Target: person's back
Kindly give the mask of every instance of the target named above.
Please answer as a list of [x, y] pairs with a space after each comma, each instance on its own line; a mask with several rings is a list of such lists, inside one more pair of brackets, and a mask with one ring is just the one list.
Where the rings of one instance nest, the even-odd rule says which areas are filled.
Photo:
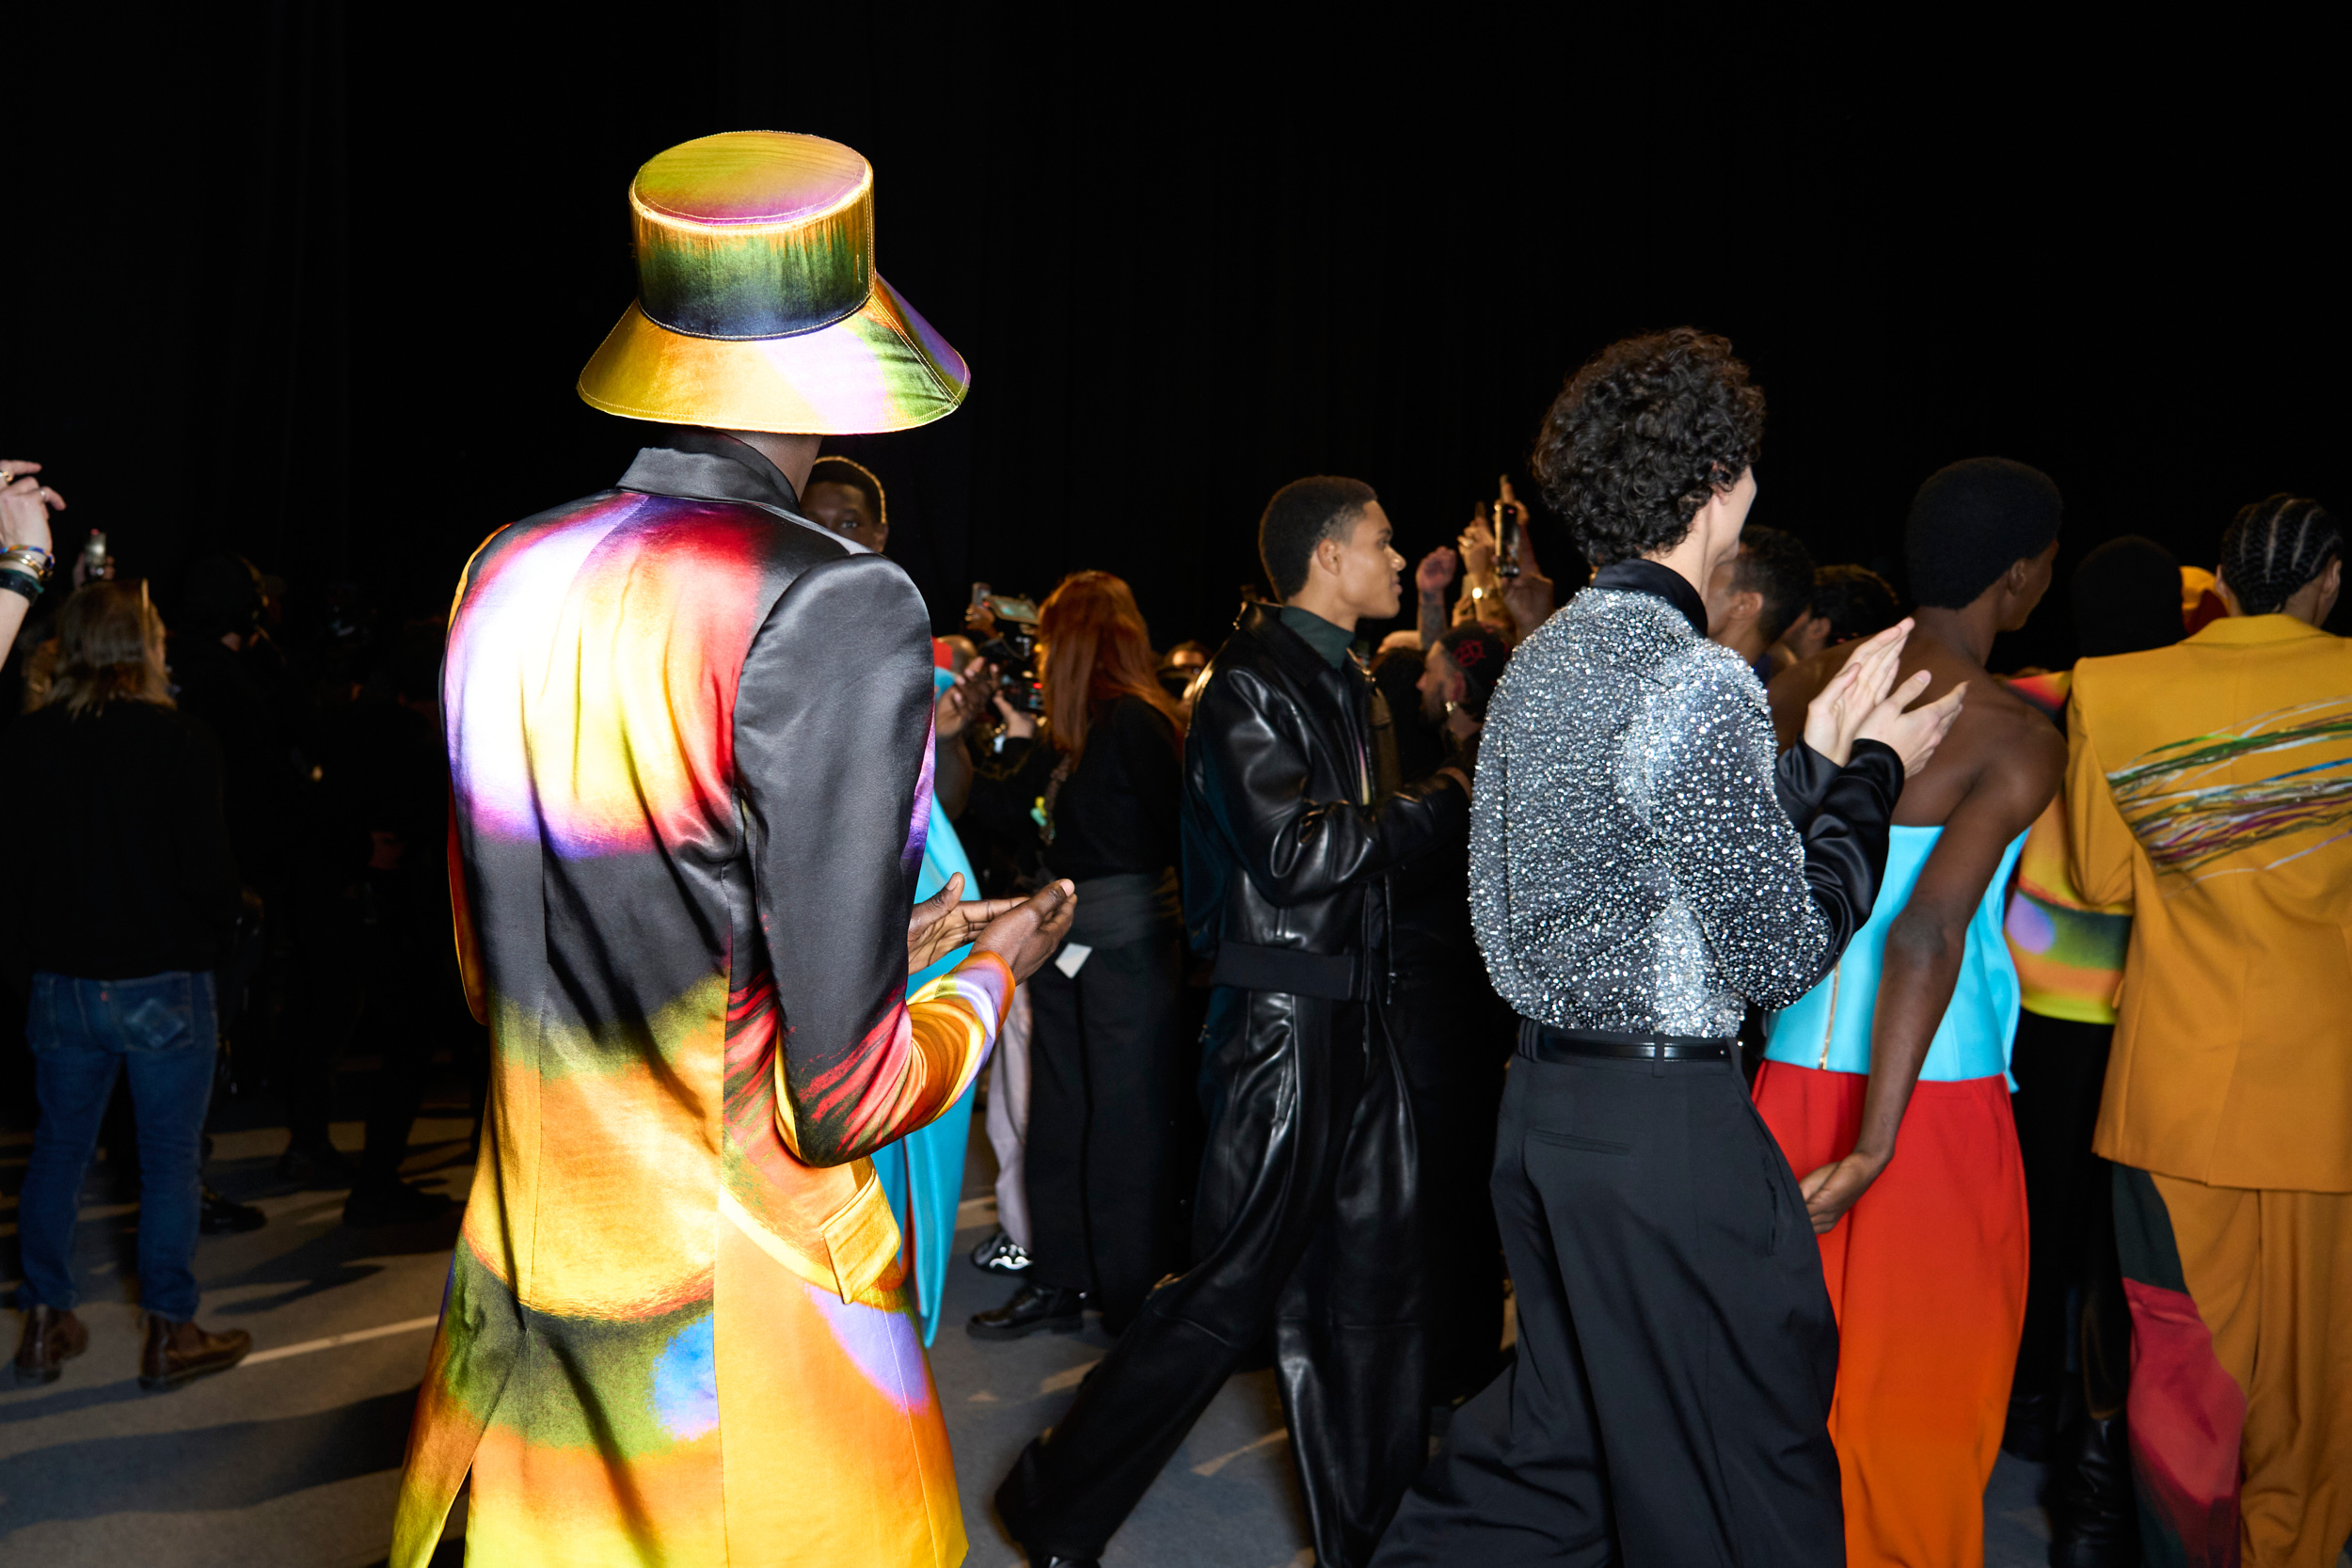
[[2343, 587], [2343, 530], [2315, 501], [2280, 495], [2242, 509], [2223, 536], [2217, 589], [2231, 611], [2171, 646], [2077, 663], [2070, 705], [2069, 824], [2077, 890], [2095, 904], [2130, 902], [2134, 923], [2093, 1148], [2115, 1164], [2116, 1227], [2133, 1337], [2128, 1411], [2138, 1506], [2150, 1560], [2326, 1564], [2352, 1529], [2352, 1375], [2343, 1352], [2352, 1337], [2352, 644], [2321, 629]]
[[214, 970], [223, 958], [240, 902], [237, 878], [221, 813], [219, 756], [202, 728], [173, 711], [163, 662], [164, 627], [143, 590], [104, 579], [78, 591], [59, 611], [56, 661], [45, 705], [10, 730], [0, 764], [0, 813], [24, 827], [1, 927], [34, 970], [26, 1025], [40, 1114], [20, 1202], [26, 1317], [12, 1373], [18, 1383], [52, 1382], [88, 1341], [79, 1319], [72, 1258], [80, 1189], [116, 1077], [127, 1076], [138, 1131], [141, 1184], [137, 1275], [147, 1320], [141, 1386], [157, 1391], [235, 1365], [251, 1346], [245, 1331], [213, 1334], [194, 1323], [199, 1292], [190, 1265], [198, 1236], [199, 1143], [218, 1042]]
[[[1990, 457], [1951, 464], [1920, 485], [1905, 531], [1918, 624], [1904, 656], [1905, 673], [1927, 672], [1933, 695], [1965, 686], [1969, 699], [1936, 757], [1907, 785], [1893, 818], [1884, 884], [1871, 917], [1835, 970], [1801, 1002], [1775, 1016], [1756, 1104], [1799, 1174], [1839, 1324], [1839, 1384], [1831, 1421], [1843, 1472], [1849, 1562], [1960, 1565], [1982, 1558], [1982, 1492], [1996, 1457], [2024, 1309], [2028, 1261], [2023, 1170], [2009, 1104], [2008, 1064], [2020, 990], [2002, 932], [2002, 901], [2026, 831], [2055, 792], [2063, 771], [2062, 748], [2044, 715], [1989, 677], [1983, 664], [1998, 633], [2022, 626], [2048, 588], [2061, 510], [2056, 485], [2026, 466]], [[1785, 710], [1808, 696], [1847, 657], [1836, 648], [1786, 672], [1774, 688]]]
[[[490, 1027], [493, 1063], [484, 1145], [411, 1437], [390, 1560], [405, 1568], [426, 1561], [470, 1472], [468, 1551], [494, 1561], [828, 1560], [946, 1565], [964, 1549], [944, 1426], [904, 1289], [907, 1253], [867, 1155], [951, 1105], [977, 1069], [1014, 985], [1057, 941], [1064, 888], [992, 919], [964, 961], [909, 998], [909, 959], [953, 918], [944, 903], [910, 912], [929, 806], [931, 684], [927, 616], [901, 569], [794, 514], [821, 431], [936, 419], [961, 398], [963, 366], [870, 271], [871, 168], [852, 150], [811, 136], [741, 132], [672, 148], [636, 176], [640, 295], [580, 381], [583, 399], [671, 424], [612, 489], [500, 531], [467, 565], [453, 616], [441, 698], [453, 782], [453, 885], [469, 994]], [[821, 274], [774, 264], [815, 247], [831, 259]]]
[[220, 760], [212, 739], [192, 720], [153, 703], [122, 701], [79, 715], [58, 703], [26, 716], [8, 734], [6, 781], [0, 791], [10, 819], [40, 826], [24, 836], [14, 881], [34, 897], [17, 904], [12, 918], [22, 929], [20, 951], [33, 968], [89, 978], [127, 977], [175, 970], [208, 970], [219, 962], [237, 911], [237, 881], [221, 822]]

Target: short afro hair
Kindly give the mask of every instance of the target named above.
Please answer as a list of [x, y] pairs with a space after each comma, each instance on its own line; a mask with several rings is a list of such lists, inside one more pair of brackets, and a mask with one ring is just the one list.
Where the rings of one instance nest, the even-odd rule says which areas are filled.
[[1310, 561], [1318, 543], [1351, 527], [1353, 519], [1377, 499], [1375, 490], [1359, 480], [1334, 476], [1311, 476], [1292, 482], [1277, 491], [1264, 509], [1259, 528], [1259, 546], [1262, 563], [1277, 599], [1285, 601], [1302, 590], [1308, 581]]
[[1742, 531], [1733, 579], [1735, 593], [1758, 592], [1762, 602], [1757, 627], [1768, 643], [1777, 641], [1806, 607], [1815, 582], [1815, 566], [1809, 550], [1801, 541], [1784, 531], [1765, 527], [1749, 527]]
[[1564, 519], [1588, 562], [1597, 568], [1671, 548], [1687, 535], [1693, 517], [1716, 487], [1733, 485], [1759, 454], [1766, 403], [1726, 339], [1686, 327], [1619, 341], [1606, 348], [1575, 373], [1547, 411], [1533, 451], [1532, 467], [1554, 511]]
[[1876, 635], [1900, 619], [1900, 600], [1891, 584], [1867, 566], [1850, 563], [1837, 563], [1818, 568], [1807, 612], [1829, 622], [1825, 647]]
[[2044, 472], [2025, 464], [1994, 456], [1955, 462], [1931, 475], [1917, 490], [1908, 515], [1905, 540], [1907, 564], [1915, 603], [1923, 607], [1960, 609], [1971, 604], [2017, 562], [2037, 556], [2058, 535], [2063, 505], [2058, 486]]
[[821, 483], [837, 483], [859, 491], [865, 496], [878, 526], [887, 527], [884, 493], [878, 478], [863, 465], [844, 456], [829, 454], [820, 456], [815, 461], [803, 489]]
[[2342, 551], [2344, 535], [2334, 517], [2315, 500], [2280, 493], [2241, 509], [2222, 536], [2220, 575], [2248, 616], [2280, 612], [2293, 594], [2322, 573]]

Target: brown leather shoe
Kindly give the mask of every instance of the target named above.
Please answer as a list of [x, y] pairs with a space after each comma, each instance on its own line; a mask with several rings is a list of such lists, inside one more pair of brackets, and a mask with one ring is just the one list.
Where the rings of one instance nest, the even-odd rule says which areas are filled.
[[172, 1389], [200, 1376], [231, 1369], [252, 1350], [251, 1335], [241, 1328], [215, 1334], [191, 1322], [173, 1323], [151, 1314], [147, 1321], [147, 1333], [141, 1363], [140, 1386], [151, 1392]]
[[87, 1347], [87, 1331], [72, 1311], [36, 1305], [25, 1312], [22, 1338], [13, 1362], [14, 1382], [19, 1386], [33, 1386], [55, 1382], [61, 1374], [63, 1362], [84, 1353]]

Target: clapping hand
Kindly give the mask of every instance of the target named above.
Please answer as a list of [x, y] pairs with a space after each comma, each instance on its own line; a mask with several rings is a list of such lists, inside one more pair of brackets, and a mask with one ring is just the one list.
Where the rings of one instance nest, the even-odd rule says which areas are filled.
[[1963, 681], [1939, 701], [1915, 710], [1908, 707], [1932, 681], [1931, 672], [1921, 669], [1898, 686], [1895, 680], [1914, 622], [1908, 617], [1860, 644], [1807, 706], [1804, 741], [1837, 766], [1845, 766], [1855, 739], [1874, 739], [1893, 747], [1903, 759], [1907, 776], [1915, 776], [1932, 755], [1958, 715], [1967, 687]]
[[954, 873], [941, 891], [913, 907], [908, 930], [908, 964], [910, 974], [927, 968], [949, 953], [974, 942], [992, 921], [1023, 906], [1019, 898], [960, 901], [964, 879], [961, 872]]
[[940, 694], [935, 705], [936, 738], [945, 741], [960, 736], [987, 707], [995, 691], [995, 671], [985, 659], [976, 658], [957, 676], [953, 684]]

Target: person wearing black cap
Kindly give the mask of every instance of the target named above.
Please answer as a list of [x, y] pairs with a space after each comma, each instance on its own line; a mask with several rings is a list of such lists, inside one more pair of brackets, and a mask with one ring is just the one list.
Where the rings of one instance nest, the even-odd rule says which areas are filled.
[[[1966, 690], [1967, 703], [1936, 757], [1907, 784], [1891, 827], [1885, 879], [1875, 911], [1830, 975], [1768, 1023], [1770, 1043], [1755, 1088], [1756, 1107], [1797, 1172], [1839, 1323], [1838, 1380], [1830, 1420], [1845, 1487], [1847, 1558], [1850, 1562], [1957, 1565], [1982, 1561], [1983, 1496], [1997, 1452], [2025, 1303], [2027, 1262], [2026, 1196], [2006, 1071], [2018, 1012], [2018, 977], [2002, 936], [2003, 897], [2027, 830], [2054, 796], [2065, 768], [2065, 749], [2042, 712], [1992, 678], [1984, 666], [1997, 634], [2022, 627], [2050, 584], [2062, 510], [2058, 489], [2042, 472], [1991, 456], [1951, 464], [1921, 483], [1906, 521], [1906, 557], [1918, 609], [1903, 665], [1934, 694]], [[1848, 655], [1834, 649], [1784, 673], [1801, 698], [1836, 674]]]

